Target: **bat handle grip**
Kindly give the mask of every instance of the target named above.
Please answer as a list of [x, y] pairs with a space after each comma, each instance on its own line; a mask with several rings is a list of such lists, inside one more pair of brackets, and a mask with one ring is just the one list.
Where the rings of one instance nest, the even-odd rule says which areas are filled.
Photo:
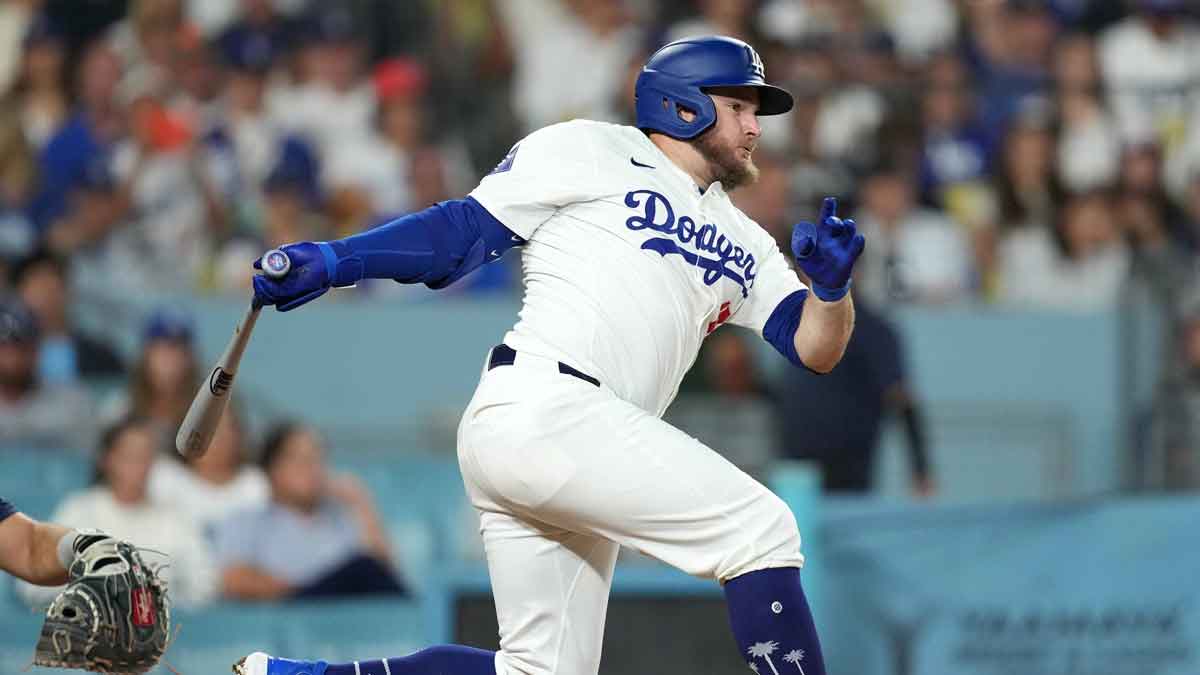
[[260, 259], [260, 266], [265, 276], [275, 280], [283, 279], [291, 269], [291, 261], [289, 256], [281, 249], [276, 248], [266, 251]]

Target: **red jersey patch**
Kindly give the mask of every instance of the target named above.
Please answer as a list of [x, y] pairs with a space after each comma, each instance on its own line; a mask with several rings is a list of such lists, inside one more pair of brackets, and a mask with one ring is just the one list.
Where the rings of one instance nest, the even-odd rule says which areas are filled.
[[716, 320], [709, 323], [707, 329], [707, 334], [711, 334], [714, 330], [729, 319], [731, 315], [730, 306], [730, 302], [724, 302], [721, 306]]

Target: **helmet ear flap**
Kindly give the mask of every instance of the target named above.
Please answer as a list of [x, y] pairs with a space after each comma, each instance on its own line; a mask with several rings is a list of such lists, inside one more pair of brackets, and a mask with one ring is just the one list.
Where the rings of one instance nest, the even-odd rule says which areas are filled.
[[[694, 138], [709, 128], [716, 120], [716, 109], [711, 99], [698, 87], [660, 73], [643, 73], [638, 81], [636, 108], [639, 128], [663, 132], [672, 137], [684, 140]], [[684, 120], [680, 113], [682, 109], [696, 114], [691, 121]]]

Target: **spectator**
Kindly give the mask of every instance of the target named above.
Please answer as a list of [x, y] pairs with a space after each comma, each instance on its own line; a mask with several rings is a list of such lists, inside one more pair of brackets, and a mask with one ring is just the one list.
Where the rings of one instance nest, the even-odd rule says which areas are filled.
[[40, 150], [66, 119], [69, 109], [69, 98], [66, 88], [66, 49], [61, 36], [51, 21], [43, 15], [38, 15], [30, 25], [24, 39], [24, 57], [20, 75], [13, 93], [16, 98], [21, 127], [30, 146]]
[[226, 25], [217, 38], [220, 51], [227, 55], [242, 50], [241, 46], [258, 39], [266, 39], [270, 45], [274, 56], [278, 56], [295, 31], [294, 22], [280, 11], [282, 4], [276, 0], [236, 0], [240, 5], [239, 11], [232, 22]]
[[171, 115], [180, 120], [181, 125], [189, 129], [193, 138], [202, 137], [221, 124], [224, 111], [221, 96], [224, 85], [220, 60], [214, 45], [204, 40], [193, 27], [189, 27], [181, 32], [174, 61], [174, 77], [177, 87], [163, 99], [165, 107]]
[[874, 33], [835, 44], [834, 58], [839, 67], [838, 83], [824, 93], [813, 131], [817, 151], [824, 157], [838, 160], [856, 167], [869, 166], [877, 160], [877, 135], [889, 116], [891, 102], [885, 95], [896, 93], [890, 88], [891, 74], [896, 67], [894, 46], [890, 37], [883, 33]]
[[1077, 192], [1099, 188], [1114, 183], [1118, 172], [1120, 145], [1114, 126], [1101, 98], [1101, 81], [1092, 38], [1082, 32], [1060, 38], [1055, 55], [1055, 106], [1060, 128], [1057, 149], [1058, 178], [1066, 189]]
[[1013, 116], [1019, 113], [1029, 98], [1041, 98], [1049, 85], [1052, 65], [1053, 46], [1058, 27], [1044, 0], [1006, 0], [1002, 2], [969, 3], [972, 14], [972, 33], [983, 38], [976, 46], [976, 76], [979, 82], [980, 118], [987, 129], [1005, 129]]
[[307, 18], [297, 59], [299, 80], [295, 87], [280, 90], [271, 100], [270, 108], [274, 117], [282, 123], [288, 132], [297, 134], [314, 144], [320, 157], [332, 157], [345, 143], [361, 147], [372, 125], [377, 105], [373, 89], [365, 76], [365, 56], [362, 44], [363, 30], [348, 7], [335, 3], [316, 3], [314, 12]]
[[1031, 307], [1086, 311], [1112, 308], [1116, 305], [1130, 269], [1130, 254], [1121, 237], [1112, 197], [1107, 192], [1100, 191], [1075, 195], [1067, 202], [1053, 229], [1027, 228], [1011, 232], [999, 243], [1000, 297], [1003, 302]]
[[[183, 608], [196, 608], [211, 602], [216, 596], [217, 578], [211, 555], [196, 525], [187, 514], [151, 498], [147, 490], [148, 477], [156, 460], [156, 444], [152, 426], [144, 420], [131, 418], [114, 425], [103, 433], [96, 456], [93, 486], [66, 497], [53, 514], [52, 521], [69, 527], [99, 529], [119, 539], [132, 540], [149, 549], [167, 555], [170, 564], [161, 571], [166, 577], [173, 603]], [[60, 589], [45, 589], [41, 595], [31, 586], [22, 590], [27, 599], [36, 602], [53, 598]], [[155, 561], [153, 554], [147, 554], [147, 562]]]
[[282, 37], [272, 32], [245, 27], [236, 27], [222, 36], [219, 42], [223, 61], [226, 67], [226, 77], [223, 90], [224, 108], [222, 126], [209, 132], [201, 141], [215, 154], [228, 151], [232, 156], [227, 158], [230, 169], [223, 175], [214, 176], [225, 198], [235, 204], [239, 199], [252, 198], [258, 191], [254, 188], [262, 183], [277, 160], [285, 130], [271, 116], [266, 105], [271, 73], [278, 63], [283, 48]]
[[422, 101], [427, 88], [427, 73], [418, 62], [406, 59], [392, 59], [376, 66], [373, 82], [379, 106], [376, 130], [362, 145], [347, 147], [331, 156], [326, 174], [326, 183], [335, 192], [354, 190], [361, 193], [369, 205], [365, 218], [353, 226], [347, 234], [360, 230], [369, 218], [376, 216], [397, 216], [435, 202], [418, 201], [413, 193], [411, 178], [416, 168], [415, 153], [424, 145], [427, 132]]
[[512, 105], [525, 130], [533, 130], [549, 124], [579, 118], [607, 121], [621, 118], [613, 105], [623, 85], [627, 65], [639, 46], [642, 31], [632, 24], [623, 0], [509, 0], [496, 5], [515, 54], [516, 70], [512, 91]]
[[1185, 194], [1184, 224], [1181, 230], [1184, 239], [1188, 244], [1187, 249], [1194, 257], [1200, 250], [1200, 162], [1198, 162], [1187, 182], [1187, 186]]
[[32, 202], [37, 186], [37, 164], [32, 150], [25, 138], [15, 113], [5, 106], [0, 105], [0, 272], [4, 271], [6, 262], [29, 254], [33, 251], [38, 235], [32, 217]]
[[856, 304], [856, 326], [842, 360], [834, 370], [823, 376], [801, 370], [779, 380], [775, 397], [779, 455], [816, 462], [823, 473], [823, 488], [829, 492], [865, 493], [871, 489], [878, 444], [883, 423], [888, 414], [896, 414], [904, 425], [911, 460], [912, 492], [917, 497], [930, 497], [936, 488], [928, 457], [926, 435], [923, 417], [908, 379], [901, 340], [896, 330], [861, 297]]
[[127, 202], [103, 156], [94, 158], [81, 172], [72, 184], [66, 211], [50, 227], [45, 240], [48, 247], [53, 253], [70, 261], [72, 294], [84, 303], [107, 302], [117, 306], [157, 285], [157, 280], [143, 253], [144, 244], [139, 231], [125, 218]]
[[[1194, 243], [1185, 223], [1186, 217], [1182, 211], [1176, 208], [1165, 190], [1161, 148], [1154, 144], [1130, 144], [1124, 150], [1120, 167], [1119, 184], [1120, 193], [1117, 204], [1121, 224], [1134, 252], [1139, 274], [1158, 278], [1158, 282], [1165, 282], [1167, 275], [1182, 279], [1190, 272], [1189, 253]], [[1175, 306], [1180, 299], [1164, 297], [1168, 306]], [[1149, 265], [1164, 266], [1154, 270], [1147, 269]], [[1168, 256], [1165, 249], [1169, 249], [1173, 252]]]
[[34, 202], [33, 213], [34, 222], [40, 227], [46, 228], [66, 214], [70, 193], [99, 162], [107, 150], [124, 132], [126, 126], [125, 113], [115, 92], [125, 69], [120, 57], [102, 41], [96, 41], [85, 49], [76, 70], [76, 107], [68, 119], [47, 141], [40, 156], [41, 189]]
[[1200, 171], [1200, 97], [1193, 109], [1186, 136], [1177, 150], [1167, 155], [1164, 171], [1165, 188], [1175, 202], [1183, 208], [1187, 208], [1193, 179]]
[[984, 184], [991, 163], [992, 139], [976, 119], [975, 96], [966, 65], [956, 55], [944, 54], [934, 58], [926, 69], [926, 81], [921, 103], [922, 126], [924, 130], [921, 152], [921, 192], [926, 202], [946, 208], [962, 222], [978, 225], [987, 224], [994, 216], [990, 197]]
[[[219, 118], [199, 137], [198, 155], [203, 161], [203, 182], [231, 237], [261, 235], [262, 201], [260, 188], [290, 143], [300, 143], [299, 139], [290, 139], [282, 123], [271, 114], [268, 103], [272, 75], [279, 64], [288, 34], [282, 27], [272, 24], [243, 23], [235, 26], [225, 33], [218, 42], [225, 73]], [[218, 270], [217, 287], [223, 287], [224, 273]]]
[[1180, 306], [1196, 278], [1196, 256], [1190, 236], [1194, 228], [1181, 216], [1178, 228], [1173, 228], [1166, 202], [1150, 195], [1129, 191], [1122, 194], [1117, 203], [1117, 217], [1132, 250], [1132, 270], [1134, 279], [1144, 282], [1156, 302], [1177, 330], [1179, 317], [1174, 316], [1174, 310]]
[[964, 229], [939, 212], [917, 206], [914, 184], [908, 174], [896, 167], [884, 166], [876, 169], [866, 178], [862, 188], [862, 199], [857, 221], [865, 237], [872, 242], [858, 262], [862, 282], [856, 286], [860, 294], [879, 305], [888, 306], [898, 302], [939, 303], [965, 300], [972, 287], [973, 266], [969, 239]]
[[760, 144], [790, 159], [791, 186], [795, 194], [796, 204], [805, 212], [818, 209], [824, 196], [848, 197], [852, 192], [854, 182], [848, 167], [837, 158], [822, 154], [822, 144], [818, 137], [818, 125], [824, 114], [824, 99], [836, 85], [837, 76], [836, 67], [829, 51], [832, 42], [826, 38], [811, 38], [790, 50], [785, 69], [792, 74], [790, 88], [796, 93], [795, 106], [789, 114], [780, 118], [790, 118], [790, 128], [779, 134], [780, 140], [774, 143], [770, 135], [760, 138]]
[[752, 44], [757, 42], [753, 24], [755, 9], [755, 0], [697, 0], [693, 3], [699, 13], [686, 19], [676, 22], [668, 28], [662, 42], [666, 43], [681, 39], [712, 35], [725, 35], [737, 38]]
[[193, 289], [199, 279], [202, 265], [208, 258], [211, 241], [207, 223], [203, 189], [191, 160], [189, 149], [192, 132], [186, 121], [168, 109], [163, 98], [149, 90], [131, 93], [128, 104], [129, 134], [112, 147], [111, 166], [129, 203], [130, 227], [134, 228], [143, 251], [140, 257], [153, 273], [156, 287], [168, 290]]
[[41, 334], [38, 368], [38, 377], [45, 383], [74, 383], [83, 378], [114, 378], [124, 375], [124, 367], [120, 358], [110, 346], [77, 330], [72, 326], [68, 315], [71, 305], [67, 275], [67, 266], [64, 260], [46, 251], [41, 251], [19, 262], [12, 272], [12, 286], [35, 315]]
[[125, 392], [107, 404], [105, 414], [107, 419], [118, 419], [132, 415], [144, 419], [159, 432], [161, 442], [171, 442], [182, 421], [198, 386], [199, 376], [196, 356], [193, 345], [193, 326], [190, 318], [173, 310], [161, 309], [154, 312], [145, 323], [141, 350]]
[[36, 368], [39, 358], [40, 337], [34, 316], [27, 306], [16, 298], [0, 296], [0, 444], [11, 446], [34, 446], [61, 449], [83, 449], [91, 440], [91, 403], [86, 392], [76, 386], [41, 382]]
[[1031, 108], [1027, 114], [1018, 117], [1008, 131], [1004, 140], [999, 169], [997, 173], [999, 208], [999, 221], [1001, 230], [1031, 226], [1051, 227], [1056, 215], [1056, 207], [1062, 199], [1062, 191], [1058, 181], [1054, 158], [1054, 138], [1050, 128], [1050, 120], [1040, 108]]
[[331, 233], [330, 225], [320, 210], [322, 195], [318, 181], [317, 159], [303, 143], [289, 142], [284, 145], [280, 158], [262, 185], [264, 196], [264, 218], [261, 232], [267, 247], [275, 247], [290, 242], [323, 238]]
[[[270, 482], [271, 500], [268, 506], [235, 515], [217, 527], [217, 548], [225, 596], [241, 600], [273, 600], [327, 596], [404, 592], [390, 565], [390, 549], [379, 518], [363, 486], [348, 476], [328, 476], [323, 444], [311, 429], [287, 422], [269, 432], [259, 461]], [[322, 546], [312, 547], [313, 541], [320, 541]]]
[[1200, 78], [1200, 29], [1186, 17], [1187, 0], [1135, 0], [1136, 13], [1108, 29], [1100, 36], [1099, 51], [1101, 68], [1122, 139], [1142, 140], [1150, 135], [1170, 146], [1180, 141], [1186, 118], [1189, 95]]
[[249, 463], [248, 448], [242, 417], [230, 406], [223, 416], [206, 452], [201, 456], [184, 460], [176, 452], [169, 452], [170, 459], [156, 462], [149, 479], [149, 494], [154, 501], [171, 505], [188, 515], [206, 534], [210, 534], [219, 522], [238, 511], [266, 507], [269, 495], [269, 487], [261, 469]]
[[145, 91], [157, 96], [169, 95], [176, 84], [174, 67], [180, 40], [185, 26], [182, 0], [132, 0], [127, 15], [110, 28], [106, 37], [109, 44], [125, 65], [121, 86], [124, 90]]
[[317, 158], [305, 143], [295, 138], [289, 138], [283, 142], [278, 159], [261, 186], [262, 214], [252, 236], [236, 237], [225, 244], [216, 260], [215, 285], [221, 289], [246, 289], [250, 287], [252, 269], [246, 264], [265, 249], [296, 241], [329, 238], [332, 234], [331, 226], [321, 210], [323, 196], [319, 187]]
[[894, 37], [901, 56], [906, 63], [919, 63], [942, 51], [952, 47], [958, 31], [958, 16], [952, 0], [868, 0], [876, 14], [880, 16], [889, 33]]
[[[428, 38], [428, 50], [419, 50], [431, 72], [431, 96], [433, 129], [440, 133], [450, 130], [470, 148], [470, 165], [491, 167], [499, 157], [503, 157], [519, 133], [511, 106], [510, 82], [514, 66], [514, 57], [510, 40], [500, 21], [498, 3], [480, 0], [466, 2], [438, 3], [431, 17], [435, 24]], [[386, 30], [388, 39], [393, 41], [400, 32], [379, 26], [376, 31]], [[405, 5], [407, 12], [421, 11], [422, 5]], [[413, 53], [409, 47], [401, 52]]]
[[245, 29], [279, 31], [279, 36], [285, 39], [291, 31], [294, 15], [304, 10], [309, 3], [304, 0], [187, 0], [188, 17], [204, 36], [222, 38], [230, 33]]
[[38, 10], [42, 0], [12, 0], [0, 4], [0, 97], [6, 95], [20, 76], [20, 65], [22, 49], [22, 37], [27, 34], [28, 28], [38, 17]]

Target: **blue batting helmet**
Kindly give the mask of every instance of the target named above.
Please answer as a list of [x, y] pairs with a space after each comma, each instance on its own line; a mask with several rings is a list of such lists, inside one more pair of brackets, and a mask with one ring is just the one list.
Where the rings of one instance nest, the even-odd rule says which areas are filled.
[[[786, 90], [766, 83], [762, 60], [754, 49], [742, 41], [721, 35], [678, 40], [662, 47], [650, 57], [638, 77], [635, 88], [637, 127], [657, 131], [679, 139], [692, 139], [716, 123], [716, 107], [704, 89], [727, 86], [749, 86], [757, 88], [760, 94], [759, 115], [774, 115], [789, 111], [793, 105], [793, 97]], [[687, 122], [679, 117], [680, 107], [696, 112], [695, 120]]]

